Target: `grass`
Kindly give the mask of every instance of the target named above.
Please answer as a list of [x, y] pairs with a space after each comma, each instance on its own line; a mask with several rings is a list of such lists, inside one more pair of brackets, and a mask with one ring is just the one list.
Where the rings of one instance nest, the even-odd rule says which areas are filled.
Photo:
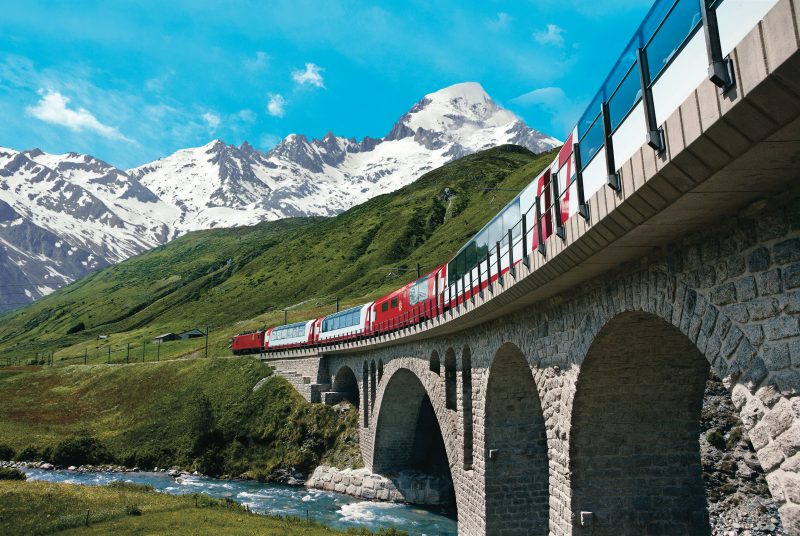
[[[266, 516], [249, 513], [240, 505], [228, 500], [213, 499], [205, 495], [173, 496], [154, 492], [143, 487], [131, 486], [107, 486], [97, 487], [39, 482], [22, 482], [0, 481], [0, 534], [147, 534], [151, 535], [168, 534], [262, 535], [269, 536], [297, 535], [302, 536], [329, 536], [349, 533], [324, 527], [316, 523], [297, 519]], [[364, 530], [350, 533], [365, 534]]]
[[[114, 463], [145, 468], [177, 466], [211, 475], [245, 476], [265, 480], [272, 479], [278, 470], [292, 468], [307, 472], [322, 462], [358, 465], [357, 411], [353, 408], [344, 413], [325, 405], [309, 404], [282, 378], [271, 376], [269, 367], [252, 358], [178, 360], [124, 365], [100, 365], [53, 367], [8, 367], [0, 369], [0, 448], [12, 451], [17, 459], [45, 460], [64, 465]], [[267, 376], [262, 388], [253, 393], [253, 385]]]
[[[25, 308], [0, 315], [0, 363], [25, 362], [52, 351], [54, 364], [82, 363], [85, 351], [88, 363], [106, 363], [109, 346], [116, 350], [113, 360], [125, 360], [122, 351], [130, 343], [137, 359], [154, 360], [155, 347], [142, 345], [160, 333], [210, 326], [209, 355], [229, 355], [228, 340], [238, 331], [283, 323], [283, 309], [289, 308], [289, 322], [331, 313], [336, 295], [345, 307], [372, 299], [413, 279], [417, 262], [425, 272], [446, 261], [515, 194], [507, 191], [485, 191], [486, 187], [521, 189], [552, 159], [553, 152], [537, 156], [520, 147], [504, 146], [468, 156], [431, 172], [405, 188], [375, 198], [334, 218], [301, 218], [266, 223], [251, 227], [194, 232], [129, 260], [90, 275]], [[160, 360], [204, 355], [204, 345], [197, 340], [167, 345], [162, 346]]]

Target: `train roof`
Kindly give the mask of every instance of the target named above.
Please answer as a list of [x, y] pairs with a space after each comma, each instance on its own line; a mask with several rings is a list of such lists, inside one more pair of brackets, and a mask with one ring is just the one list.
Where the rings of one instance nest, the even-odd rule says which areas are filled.
[[369, 303], [367, 303], [351, 307], [342, 311], [336, 312], [326, 316], [323, 318], [326, 319], [335, 318], [339, 316], [343, 316], [356, 310], [360, 310], [369, 305]]

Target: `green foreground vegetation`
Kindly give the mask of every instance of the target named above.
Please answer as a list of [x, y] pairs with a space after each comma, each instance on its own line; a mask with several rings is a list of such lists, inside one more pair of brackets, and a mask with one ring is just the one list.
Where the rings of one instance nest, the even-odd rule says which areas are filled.
[[82, 363], [84, 354], [88, 363], [106, 363], [110, 346], [113, 361], [136, 360], [152, 361], [205, 355], [205, 341], [196, 339], [182, 343], [167, 343], [158, 350], [149, 341], [160, 334], [210, 326], [209, 355], [229, 355], [228, 340], [239, 331], [283, 323], [285, 308], [290, 322], [331, 313], [337, 296], [344, 307], [373, 299], [413, 279], [417, 262], [425, 273], [445, 262], [516, 194], [512, 191], [524, 187], [554, 157], [552, 152], [537, 156], [517, 146], [504, 146], [471, 155], [428, 173], [404, 189], [377, 197], [334, 218], [296, 218], [249, 227], [195, 232], [117, 265], [96, 272], [22, 309], [0, 315], [0, 364], [29, 362], [54, 351], [53, 363]]
[[[0, 454], [5, 458], [33, 461], [43, 460], [63, 466], [110, 463], [147, 468], [176, 466], [206, 474], [272, 480], [289, 469], [307, 473], [321, 463], [359, 467], [357, 410], [308, 404], [283, 378], [270, 375], [270, 368], [253, 358], [211, 358], [138, 364], [49, 367], [0, 367]], [[263, 378], [267, 378], [255, 392], [253, 388]]]
[[[43, 482], [0, 481], [0, 534], [123, 534], [247, 535], [282, 536], [289, 534], [300, 536], [327, 536], [341, 534], [367, 535], [372, 533], [365, 530], [342, 532], [306, 520], [266, 516], [250, 513], [242, 506], [230, 500], [214, 499], [204, 495], [173, 496], [154, 492], [146, 486], [118, 483], [100, 487], [81, 486]], [[387, 536], [399, 536], [404, 533], [392, 530], [380, 530]]]

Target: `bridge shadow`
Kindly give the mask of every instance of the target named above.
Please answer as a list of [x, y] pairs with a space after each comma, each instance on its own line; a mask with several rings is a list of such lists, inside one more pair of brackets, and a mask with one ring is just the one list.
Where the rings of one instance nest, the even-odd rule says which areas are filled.
[[651, 314], [637, 312], [622, 314], [609, 321], [598, 333], [581, 366], [572, 414], [570, 456], [572, 479], [572, 511], [576, 518], [575, 535], [610, 536], [665, 534], [708, 535], [710, 530], [702, 472], [699, 440], [705, 381], [709, 373], [709, 363], [692, 342], [673, 325]]
[[548, 454], [545, 425], [537, 388], [528, 363], [522, 353], [514, 344], [505, 343], [497, 352], [490, 368], [486, 396], [485, 422], [486, 451], [485, 456], [486, 534], [506, 536], [548, 534], [549, 498]]
[[[423, 504], [437, 504], [455, 507], [455, 493], [444, 438], [431, 400], [424, 386], [414, 373], [406, 369], [399, 369], [388, 380], [381, 400], [375, 435], [374, 456], [372, 466], [373, 471], [391, 478], [409, 502]], [[420, 482], [426, 482], [426, 486], [420, 486]]]

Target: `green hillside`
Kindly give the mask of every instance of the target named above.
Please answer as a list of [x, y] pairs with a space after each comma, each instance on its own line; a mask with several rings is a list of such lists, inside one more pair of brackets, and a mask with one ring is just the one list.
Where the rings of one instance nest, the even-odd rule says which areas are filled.
[[[211, 326], [210, 355], [226, 355], [229, 337], [240, 330], [283, 322], [283, 309], [290, 306], [289, 321], [325, 314], [333, 310], [334, 297], [341, 297], [343, 305], [360, 303], [413, 279], [417, 262], [426, 271], [445, 261], [515, 194], [508, 191], [484, 191], [488, 187], [515, 189], [523, 187], [552, 159], [553, 153], [536, 156], [521, 147], [505, 146], [472, 155], [431, 172], [401, 190], [375, 198], [336, 217], [295, 219], [266, 223], [252, 227], [195, 232], [132, 259], [93, 274], [25, 308], [0, 316], [0, 363], [9, 358], [31, 359], [38, 352], [56, 351], [55, 360], [89, 353], [89, 362], [104, 362], [109, 344], [117, 350], [133, 342], [136, 356], [149, 361], [156, 358], [142, 343], [163, 332]], [[161, 358], [199, 354], [202, 350], [198, 341], [163, 348]], [[100, 334], [110, 337], [98, 342]]]
[[[357, 409], [342, 412], [328, 406], [307, 403], [285, 379], [270, 375], [270, 367], [252, 358], [178, 360], [118, 366], [97, 365], [58, 367], [32, 371], [30, 367], [2, 367], [0, 375], [0, 459], [46, 460], [63, 466], [108, 463], [146, 468], [178, 466], [204, 473], [270, 479], [281, 469], [294, 468], [308, 473], [321, 462], [359, 466]], [[267, 378], [256, 391], [252, 390], [263, 378]]]

